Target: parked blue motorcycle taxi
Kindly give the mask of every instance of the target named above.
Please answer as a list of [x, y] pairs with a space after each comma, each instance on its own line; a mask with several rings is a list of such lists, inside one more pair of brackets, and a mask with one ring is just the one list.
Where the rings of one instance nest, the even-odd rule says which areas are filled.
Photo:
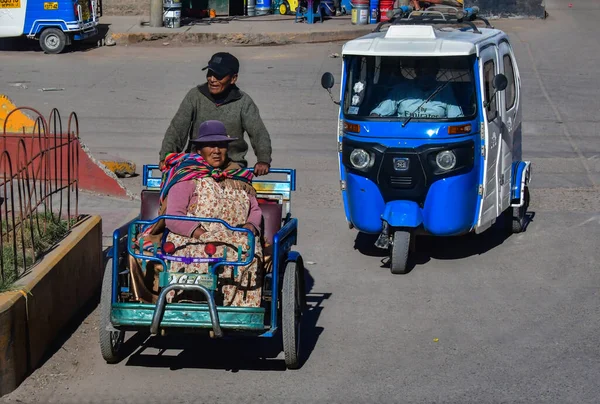
[[[417, 235], [442, 236], [457, 236], [472, 232], [481, 233], [489, 228], [500, 218], [508, 218], [510, 231], [517, 233], [525, 229], [529, 196], [528, 186], [531, 176], [531, 163], [522, 160], [521, 133], [521, 78], [509, 37], [477, 15], [477, 8], [454, 12], [430, 10], [402, 16], [379, 25], [374, 32], [343, 44], [342, 66], [337, 138], [341, 189], [346, 218], [350, 227], [364, 233], [379, 235], [375, 246], [389, 250], [391, 273], [402, 274], [409, 272], [408, 257]], [[324, 73], [321, 85], [331, 93], [334, 83], [333, 74]], [[474, 24], [478, 21], [485, 22], [485, 29]]]

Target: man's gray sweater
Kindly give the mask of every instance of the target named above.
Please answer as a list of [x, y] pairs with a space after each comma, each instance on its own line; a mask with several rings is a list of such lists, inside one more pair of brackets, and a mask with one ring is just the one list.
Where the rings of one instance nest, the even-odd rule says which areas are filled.
[[240, 90], [234, 85], [223, 100], [217, 100], [209, 93], [207, 84], [192, 88], [186, 95], [166, 132], [162, 145], [159, 158], [163, 160], [168, 153], [190, 151], [189, 138], [197, 135], [200, 124], [207, 120], [220, 120], [225, 126], [229, 136], [238, 139], [230, 143], [228, 155], [234, 161], [247, 166], [246, 156], [248, 149], [248, 144], [244, 138], [244, 132], [247, 132], [258, 162], [271, 163], [271, 155], [272, 151], [270, 136], [259, 114], [258, 108], [250, 96]]

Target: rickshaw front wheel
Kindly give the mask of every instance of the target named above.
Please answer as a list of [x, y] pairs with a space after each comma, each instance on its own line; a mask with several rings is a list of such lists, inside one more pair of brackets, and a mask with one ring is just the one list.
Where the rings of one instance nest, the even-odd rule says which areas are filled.
[[111, 364], [116, 363], [121, 359], [122, 346], [124, 341], [125, 331], [112, 331], [108, 330], [113, 327], [110, 320], [111, 314], [112, 302], [112, 282], [113, 278], [112, 263], [111, 258], [106, 265], [102, 285], [100, 303], [99, 339], [102, 356], [106, 362]]
[[525, 229], [527, 218], [527, 211], [529, 206], [530, 200], [529, 188], [526, 186], [524, 190], [524, 204], [520, 207], [516, 207], [509, 209], [511, 222], [511, 232], [515, 234], [523, 232]]
[[286, 367], [290, 369], [297, 369], [300, 365], [300, 330], [302, 310], [302, 296], [300, 276], [300, 269], [298, 263], [291, 261], [286, 264], [283, 280], [282, 295], [282, 327], [283, 347], [285, 358]]
[[408, 271], [408, 258], [411, 242], [411, 233], [407, 231], [395, 231], [393, 236], [390, 260], [390, 270], [392, 274], [406, 274]]

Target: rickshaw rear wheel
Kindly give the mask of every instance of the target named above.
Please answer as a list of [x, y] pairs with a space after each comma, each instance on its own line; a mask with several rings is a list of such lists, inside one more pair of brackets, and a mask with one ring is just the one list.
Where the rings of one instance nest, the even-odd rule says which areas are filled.
[[300, 365], [300, 336], [302, 308], [302, 297], [300, 273], [301, 267], [297, 262], [289, 261], [286, 266], [283, 279], [282, 294], [282, 327], [283, 347], [285, 358], [285, 364], [288, 369], [297, 369]]
[[106, 362], [111, 364], [116, 363], [121, 359], [121, 353], [125, 335], [125, 331], [111, 331], [106, 328], [112, 328], [112, 324], [110, 320], [112, 303], [112, 283], [113, 279], [112, 262], [110, 258], [105, 268], [102, 284], [100, 303], [99, 339], [102, 356]]
[[390, 270], [392, 274], [406, 274], [408, 271], [408, 258], [411, 242], [411, 233], [407, 231], [395, 231], [393, 237], [391, 249], [390, 264]]
[[62, 52], [67, 44], [67, 38], [65, 33], [61, 29], [55, 28], [47, 28], [41, 33], [39, 41], [41, 47], [45, 53], [52, 54], [58, 54]]

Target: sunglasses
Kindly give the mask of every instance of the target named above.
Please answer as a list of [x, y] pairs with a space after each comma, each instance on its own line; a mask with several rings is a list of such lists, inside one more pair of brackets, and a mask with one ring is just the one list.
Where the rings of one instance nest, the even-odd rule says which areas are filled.
[[207, 78], [212, 77], [220, 81], [224, 79], [229, 76], [229, 73], [223, 74], [218, 74], [215, 72], [211, 70], [208, 70], [206, 76]]

